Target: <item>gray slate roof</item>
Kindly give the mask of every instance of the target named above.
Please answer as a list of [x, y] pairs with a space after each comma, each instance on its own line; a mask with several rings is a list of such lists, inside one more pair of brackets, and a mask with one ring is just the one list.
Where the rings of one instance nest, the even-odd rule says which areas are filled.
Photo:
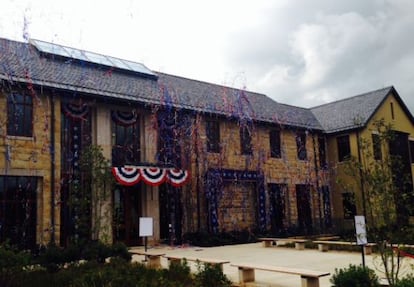
[[166, 74], [158, 73], [158, 80], [127, 72], [76, 60], [66, 59], [59, 57], [41, 55], [35, 47], [29, 44], [0, 38], [0, 78], [10, 82], [27, 82], [37, 85], [82, 93], [87, 93], [103, 99], [107, 98], [132, 101], [139, 103], [170, 105], [174, 107], [216, 114], [239, 119], [248, 119], [303, 128], [321, 130], [321, 125], [309, 109], [280, 104], [265, 95]]
[[389, 94], [392, 93], [400, 100], [400, 99], [394, 88], [391, 86], [352, 97], [311, 108], [311, 110], [322, 126], [326, 133], [334, 133], [366, 126], [368, 122]]

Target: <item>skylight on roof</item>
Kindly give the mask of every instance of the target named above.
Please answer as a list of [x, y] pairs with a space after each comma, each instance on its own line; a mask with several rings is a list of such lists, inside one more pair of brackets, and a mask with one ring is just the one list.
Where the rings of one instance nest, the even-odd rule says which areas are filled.
[[155, 73], [150, 70], [145, 66], [143, 64], [121, 59], [92, 52], [77, 49], [46, 42], [34, 39], [30, 39], [30, 43], [36, 47], [39, 51], [44, 53], [61, 56], [62, 57], [75, 59], [88, 62], [106, 66], [134, 72], [142, 74], [153, 77], [157, 77]]

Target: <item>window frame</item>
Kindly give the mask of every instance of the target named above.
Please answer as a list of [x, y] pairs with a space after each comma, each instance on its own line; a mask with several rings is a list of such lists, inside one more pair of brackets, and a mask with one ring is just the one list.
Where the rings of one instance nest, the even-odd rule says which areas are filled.
[[300, 160], [307, 160], [307, 156], [306, 139], [307, 136], [305, 131], [297, 131], [296, 134], [295, 138], [297, 150], [297, 158]]
[[354, 219], [354, 217], [357, 213], [356, 203], [355, 198], [355, 193], [353, 192], [348, 191], [342, 193], [343, 216], [343, 219], [347, 220], [352, 219]]
[[[112, 142], [111, 146], [112, 156], [112, 162], [113, 166], [116, 166], [132, 164], [137, 164], [140, 162], [141, 154], [141, 147], [140, 128], [140, 124], [139, 117], [138, 115], [135, 123], [127, 125], [120, 124], [113, 120], [111, 120], [111, 126]], [[125, 154], [132, 149], [132, 158], [127, 158], [126, 155]], [[120, 144], [120, 142], [128, 142], [129, 137], [131, 144]], [[118, 138], [119, 134], [122, 134], [123, 138]], [[118, 153], [124, 154], [125, 156], [121, 157]]]
[[240, 146], [241, 154], [244, 155], [252, 155], [253, 151], [252, 144], [252, 126], [250, 125], [245, 124], [240, 126]]
[[[350, 141], [350, 137], [347, 133], [347, 135], [343, 135], [339, 136], [336, 137], [337, 142], [338, 162], [343, 162], [349, 159], [351, 155], [351, 148]], [[346, 140], [342, 140], [346, 138], [348, 140], [344, 141]]]
[[411, 164], [414, 164], [414, 139], [409, 139], [409, 148], [410, 152]]
[[270, 157], [273, 158], [280, 158], [282, 157], [281, 142], [281, 136], [280, 129], [271, 129], [269, 132], [269, 137], [270, 153]]
[[[33, 137], [33, 124], [34, 112], [33, 97], [26, 93], [12, 92], [7, 95], [7, 136], [26, 137]], [[16, 96], [24, 98], [20, 101], [16, 101]]]
[[381, 140], [380, 135], [375, 133], [373, 133], [372, 136], [372, 140], [373, 156], [374, 160], [380, 161], [381, 160], [382, 160]]
[[326, 143], [326, 138], [322, 136], [319, 136], [318, 139], [318, 147], [319, 161], [319, 165], [321, 169], [327, 169], [327, 162]]
[[218, 120], [208, 119], [206, 121], [206, 142], [207, 152], [212, 153], [220, 153], [220, 123]]

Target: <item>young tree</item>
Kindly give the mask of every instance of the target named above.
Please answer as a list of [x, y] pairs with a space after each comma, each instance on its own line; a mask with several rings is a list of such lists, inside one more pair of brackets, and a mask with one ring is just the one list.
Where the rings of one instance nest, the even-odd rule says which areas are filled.
[[92, 240], [102, 239], [105, 242], [109, 240], [110, 235], [108, 229], [108, 224], [110, 224], [110, 209], [108, 205], [110, 200], [110, 193], [109, 189], [114, 182], [110, 167], [111, 167], [110, 161], [104, 157], [102, 147], [96, 145], [92, 145], [84, 150], [80, 158], [80, 166], [84, 182], [91, 186], [84, 186], [84, 189], [90, 193], [83, 199], [91, 202], [86, 208], [90, 208], [92, 212], [86, 212], [91, 218], [84, 220], [92, 220], [90, 234]]
[[394, 250], [403, 239], [403, 233], [408, 227], [408, 216], [411, 210], [411, 202], [412, 186], [410, 182], [411, 173], [407, 173], [404, 168], [403, 159], [392, 150], [393, 144], [395, 137], [395, 132], [392, 125], [387, 123], [382, 119], [374, 122], [372, 133], [369, 138], [359, 137], [358, 140], [359, 154], [350, 158], [345, 163], [345, 174], [355, 179], [355, 183], [359, 188], [361, 192], [357, 199], [361, 200], [360, 204], [366, 217], [368, 237], [377, 244], [381, 261], [383, 271], [390, 285], [394, 286], [398, 280], [402, 263], [399, 253]]

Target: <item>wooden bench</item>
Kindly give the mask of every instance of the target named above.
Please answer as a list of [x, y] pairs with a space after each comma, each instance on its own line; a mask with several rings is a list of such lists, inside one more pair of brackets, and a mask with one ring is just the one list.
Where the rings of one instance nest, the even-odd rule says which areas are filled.
[[326, 241], [339, 240], [340, 238], [340, 236], [333, 235], [331, 236], [321, 236], [316, 238], [315, 240], [322, 241]]
[[239, 283], [242, 285], [247, 282], [255, 282], [255, 270], [261, 270], [275, 272], [297, 275], [301, 276], [301, 287], [320, 287], [319, 278], [321, 277], [330, 275], [330, 272], [325, 272], [303, 269], [287, 267], [273, 266], [266, 265], [246, 264], [242, 264], [231, 264], [231, 266], [237, 267], [239, 272]]
[[222, 271], [223, 269], [223, 264], [230, 263], [230, 261], [221, 259], [208, 258], [192, 257], [183, 256], [175, 255], [166, 255], [162, 256], [164, 257], [168, 260], [169, 264], [176, 263], [180, 263], [185, 259], [186, 261], [199, 262], [214, 265], [218, 265]]
[[[316, 240], [318, 241], [313, 241], [313, 243], [318, 244], [318, 250], [322, 252], [325, 252], [329, 250], [329, 246], [332, 245], [352, 246], [358, 246], [356, 242], [338, 241], [326, 241], [324, 240], [320, 241]], [[377, 245], [374, 243], [368, 243], [363, 247], [364, 249], [364, 254], [368, 255], [372, 254], [372, 248]]]
[[301, 239], [295, 238], [274, 238], [268, 237], [266, 238], [258, 238], [259, 241], [261, 241], [264, 247], [271, 247], [273, 243], [277, 246], [278, 244], [277, 245], [278, 242], [291, 243], [295, 243], [295, 249], [300, 250], [304, 250], [305, 248], [305, 243], [309, 241], [308, 239], [304, 239], [300, 238]]
[[143, 255], [147, 261], [147, 266], [151, 268], [161, 268], [161, 257], [165, 255], [165, 253], [150, 251], [133, 250], [129, 250], [130, 253], [139, 255]]

